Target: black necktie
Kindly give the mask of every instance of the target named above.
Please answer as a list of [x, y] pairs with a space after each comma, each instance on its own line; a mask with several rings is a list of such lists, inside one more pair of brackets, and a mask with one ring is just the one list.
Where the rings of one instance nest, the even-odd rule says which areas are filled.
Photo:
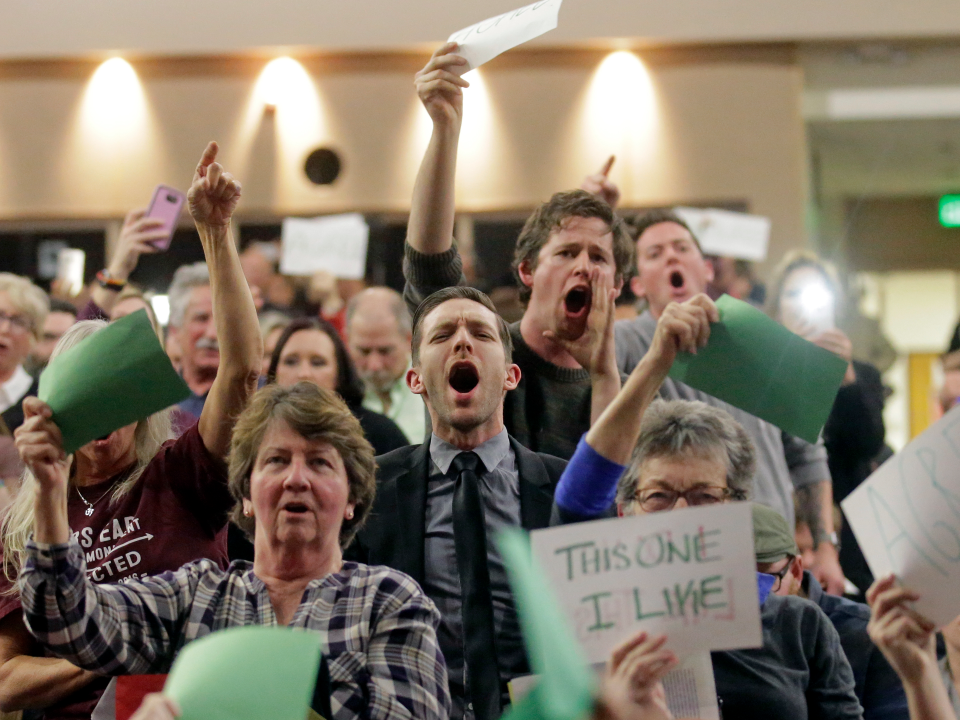
[[468, 690], [467, 700], [472, 703], [475, 717], [479, 720], [497, 720], [502, 712], [499, 675], [496, 652], [493, 607], [488, 564], [484, 513], [476, 470], [479, 464], [479, 457], [473, 452], [462, 452], [453, 459], [452, 467], [457, 474], [453, 502], [453, 516], [454, 536], [461, 588], [464, 628], [464, 642]]

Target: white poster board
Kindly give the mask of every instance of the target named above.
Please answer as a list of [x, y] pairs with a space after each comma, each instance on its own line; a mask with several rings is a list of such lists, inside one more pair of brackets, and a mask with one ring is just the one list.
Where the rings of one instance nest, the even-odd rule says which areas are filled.
[[590, 662], [604, 662], [613, 648], [637, 630], [668, 634], [667, 646], [680, 655], [699, 651], [759, 647], [762, 642], [750, 503], [733, 503], [708, 507], [695, 507], [631, 517], [575, 524], [531, 532], [532, 550], [550, 579], [555, 592]]
[[308, 276], [319, 270], [329, 271], [338, 278], [359, 279], [364, 277], [369, 236], [369, 228], [361, 214], [345, 214], [308, 219], [302, 218], [286, 218], [282, 223], [280, 271], [284, 275]]
[[942, 627], [960, 614], [960, 407], [955, 407], [886, 462], [840, 504], [874, 576], [879, 578], [894, 572], [900, 581], [922, 595], [915, 608]]
[[675, 211], [690, 227], [700, 244], [703, 253], [752, 261], [762, 261], [766, 259], [771, 226], [771, 220], [766, 217], [712, 208], [705, 209], [701, 208], [677, 207]]
[[453, 33], [447, 41], [459, 44], [459, 54], [468, 59], [468, 70], [475, 69], [504, 52], [556, 28], [562, 0], [543, 0], [483, 21]]

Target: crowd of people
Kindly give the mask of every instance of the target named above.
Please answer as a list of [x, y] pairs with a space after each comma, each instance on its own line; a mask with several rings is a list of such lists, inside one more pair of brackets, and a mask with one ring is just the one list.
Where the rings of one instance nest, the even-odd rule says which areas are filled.
[[[514, 263], [523, 315], [508, 324], [487, 295], [467, 284], [454, 236], [455, 182], [466, 61], [450, 43], [436, 52], [414, 82], [434, 127], [415, 184], [404, 253], [402, 293], [385, 286], [339, 290], [336, 278], [322, 273], [310, 282], [313, 310], [293, 318], [270, 244], [257, 243], [239, 253], [230, 228], [242, 187], [218, 162], [216, 142], [204, 149], [187, 197], [206, 261], [177, 269], [169, 291], [169, 324], [161, 328], [146, 297], [127, 282], [138, 261], [164, 233], [142, 210], [130, 213], [110, 259], [82, 307], [48, 296], [28, 279], [0, 273], [0, 458], [3, 574], [0, 578], [0, 711], [58, 720], [91, 718], [114, 675], [167, 673], [183, 645], [221, 629], [250, 624], [316, 629], [329, 668], [332, 717], [496, 720], [510, 704], [509, 683], [531, 672], [517, 611], [496, 536], [504, 527], [536, 528], [752, 500], [762, 647], [712, 653], [719, 708], [725, 718], [937, 719], [954, 718], [952, 661], [960, 660], [960, 632], [952, 624], [941, 632], [911, 607], [918, 595], [889, 577], [874, 579], [836, 505], [872, 472], [884, 450], [883, 390], [878, 369], [853, 357], [852, 342], [835, 324], [797, 309], [798, 289], [817, 282], [839, 299], [841, 286], [829, 266], [808, 253], [786, 257], [771, 287], [770, 317], [847, 361], [847, 371], [820, 440], [812, 443], [667, 376], [677, 356], [706, 346], [722, 291], [759, 303], [753, 274], [731, 258], [706, 257], [689, 225], [668, 209], [621, 219], [618, 190], [603, 171], [535, 208], [517, 239]], [[185, 401], [94, 440], [68, 456], [51, 408], [35, 396], [44, 365], [124, 315], [144, 309], [191, 394]], [[668, 637], [637, 633], [612, 651], [594, 709], [595, 717], [661, 720], [672, 717], [661, 681], [677, 664]], [[180, 713], [169, 697], [147, 696], [136, 720], [169, 720]], [[644, 308], [619, 321], [618, 297], [628, 287]]]

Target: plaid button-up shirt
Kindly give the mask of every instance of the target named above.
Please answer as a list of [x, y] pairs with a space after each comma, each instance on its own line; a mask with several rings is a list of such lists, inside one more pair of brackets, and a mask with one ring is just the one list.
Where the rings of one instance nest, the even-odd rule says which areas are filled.
[[[266, 588], [249, 563], [237, 561], [224, 571], [209, 559], [192, 562], [175, 571], [119, 585], [95, 584], [86, 578], [84, 556], [76, 540], [60, 545], [28, 544], [26, 564], [21, 574], [21, 596], [26, 624], [39, 641], [57, 655], [85, 669], [110, 675], [167, 673], [177, 653], [187, 643], [215, 631], [237, 626], [278, 624]], [[331, 706], [335, 718], [415, 718], [425, 720], [445, 720], [451, 711], [445, 665], [435, 636], [440, 614], [411, 578], [390, 568], [345, 562], [341, 571], [310, 582], [290, 626], [319, 631], [321, 648], [328, 659], [332, 689]]]

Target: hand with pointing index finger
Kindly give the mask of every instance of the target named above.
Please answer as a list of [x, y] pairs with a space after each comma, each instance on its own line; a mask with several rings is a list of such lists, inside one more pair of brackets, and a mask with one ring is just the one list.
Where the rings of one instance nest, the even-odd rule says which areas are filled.
[[615, 161], [615, 156], [611, 155], [598, 173], [586, 176], [581, 185], [581, 189], [600, 198], [613, 208], [616, 208], [620, 198], [620, 192], [618, 186], [608, 179], [609, 173]]
[[241, 185], [215, 161], [219, 150], [218, 144], [212, 141], [207, 146], [197, 166], [192, 184], [187, 194], [190, 213], [197, 224], [217, 228], [224, 228], [228, 226], [239, 201], [241, 193]]

